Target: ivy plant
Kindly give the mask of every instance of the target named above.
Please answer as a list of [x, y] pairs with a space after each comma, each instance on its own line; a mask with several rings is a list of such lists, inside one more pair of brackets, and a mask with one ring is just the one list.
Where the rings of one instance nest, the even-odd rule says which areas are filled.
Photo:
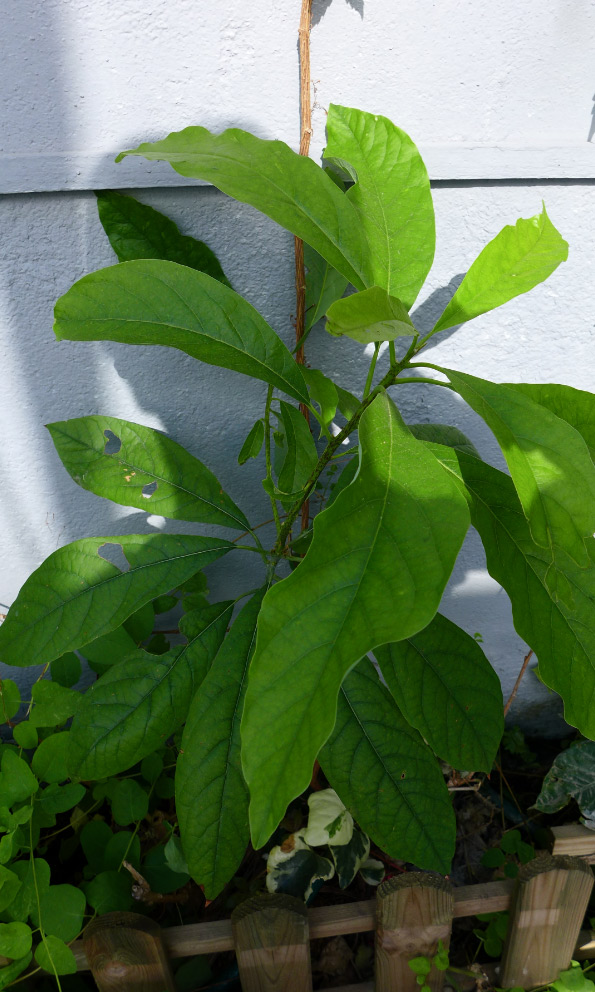
[[[263, 502], [270, 502], [276, 532], [271, 542], [199, 458], [159, 431], [106, 415], [91, 415], [48, 425], [60, 458], [76, 484], [116, 503], [199, 525], [215, 525], [234, 537], [164, 533], [82, 538], [54, 552], [26, 581], [0, 630], [0, 661], [12, 666], [59, 665], [75, 651], [97, 666], [98, 679], [84, 695], [65, 739], [65, 758], [72, 781], [116, 777], [181, 732], [175, 782], [182, 849], [189, 872], [212, 899], [235, 873], [250, 839], [256, 848], [266, 846], [293, 799], [308, 789], [315, 760], [361, 830], [390, 856], [447, 873], [454, 847], [454, 814], [437, 757], [459, 768], [490, 771], [503, 729], [501, 684], [477, 640], [439, 613], [441, 598], [470, 524], [482, 536], [489, 572], [510, 596], [516, 629], [537, 655], [543, 680], [564, 699], [566, 719], [588, 737], [594, 735], [595, 583], [595, 402], [592, 395], [566, 385], [497, 383], [428, 362], [423, 351], [433, 336], [507, 303], [543, 282], [567, 256], [567, 244], [543, 210], [502, 230], [480, 253], [431, 331], [421, 335], [409, 314], [432, 265], [435, 238], [432, 196], [425, 166], [412, 139], [385, 117], [331, 105], [324, 169], [284, 145], [233, 128], [218, 135], [194, 126], [121, 154], [168, 161], [184, 177], [203, 180], [267, 215], [306, 243], [308, 334], [324, 314], [328, 333], [373, 347], [370, 366], [356, 398], [326, 371], [300, 366], [267, 320], [233, 289], [209, 248], [181, 235], [173, 222], [128, 196], [99, 194], [100, 217], [120, 262], [79, 279], [55, 306], [57, 339], [171, 346], [199, 360], [199, 381], [211, 364], [262, 382], [263, 412], [239, 452], [239, 462], [263, 459]], [[487, 463], [455, 425], [406, 424], [399, 410], [400, 385], [426, 383], [455, 393], [485, 421], [502, 448], [508, 474]], [[212, 603], [205, 597], [202, 570], [217, 559], [253, 555], [257, 585], [237, 601]], [[133, 636], [129, 619], [172, 591], [182, 604], [181, 644]], [[302, 535], [297, 527], [304, 505], [314, 493], [327, 494], [326, 503]], [[382, 342], [388, 342], [389, 369], [380, 377], [375, 367]], [[314, 438], [299, 407], [318, 425]]]

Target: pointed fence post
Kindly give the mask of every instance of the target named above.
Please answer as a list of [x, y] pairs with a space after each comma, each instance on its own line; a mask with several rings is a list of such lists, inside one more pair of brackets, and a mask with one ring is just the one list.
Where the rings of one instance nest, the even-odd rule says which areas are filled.
[[508, 931], [503, 954], [500, 983], [504, 987], [521, 987], [527, 989], [554, 981], [562, 970], [568, 968], [577, 942], [593, 885], [592, 869], [579, 857], [541, 855], [520, 869], [511, 907]]
[[312, 983], [308, 919], [305, 905], [298, 899], [282, 894], [263, 894], [249, 899], [239, 905], [232, 913], [232, 929], [241, 983], [244, 992], [311, 992]]
[[89, 924], [85, 930], [83, 942], [86, 956], [95, 981], [101, 992], [175, 992], [175, 985], [161, 937], [161, 929], [156, 922], [140, 914], [124, 912], [115, 912], [100, 916]]
[[[429, 873], [416, 872], [399, 875], [381, 883], [377, 892], [375, 984], [376, 992], [392, 992], [395, 988], [402, 992], [417, 992], [416, 974], [409, 967], [408, 963], [413, 957], [424, 956], [431, 958], [437, 951], [440, 940], [447, 949], [450, 940], [454, 903], [453, 891], [450, 883], [441, 876]], [[444, 973], [432, 968], [427, 981], [433, 992], [439, 992], [443, 985]]]

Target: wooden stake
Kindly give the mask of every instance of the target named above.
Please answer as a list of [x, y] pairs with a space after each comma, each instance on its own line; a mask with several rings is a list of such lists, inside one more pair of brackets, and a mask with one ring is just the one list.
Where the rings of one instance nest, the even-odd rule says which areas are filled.
[[509, 925], [503, 956], [500, 984], [505, 987], [521, 987], [527, 989], [554, 981], [562, 970], [568, 968], [579, 934], [593, 885], [593, 875], [589, 866], [579, 857], [541, 855], [520, 869], [512, 902]]
[[568, 855], [579, 856], [591, 864], [595, 863], [595, 832], [580, 824], [568, 824], [550, 828], [553, 842], [552, 855]]
[[149, 918], [136, 913], [114, 912], [99, 917], [87, 926], [84, 936], [84, 950], [95, 981], [101, 992], [175, 992], [175, 986], [161, 938], [161, 930], [158, 924]]
[[301, 901], [290, 896], [279, 894], [263, 894], [247, 900], [239, 905], [232, 914], [232, 929], [241, 983], [243, 992], [308, 992], [312, 989], [312, 981], [307, 910]]
[[[392, 992], [395, 988], [402, 992], [417, 992], [416, 974], [407, 966], [410, 959], [421, 955], [431, 958], [438, 949], [439, 940], [447, 949], [450, 939], [454, 904], [453, 891], [449, 882], [440, 876], [427, 873], [416, 872], [403, 874], [382, 883], [378, 888], [376, 920], [376, 992]], [[444, 973], [433, 968], [427, 979], [432, 992], [439, 992], [443, 985]]]

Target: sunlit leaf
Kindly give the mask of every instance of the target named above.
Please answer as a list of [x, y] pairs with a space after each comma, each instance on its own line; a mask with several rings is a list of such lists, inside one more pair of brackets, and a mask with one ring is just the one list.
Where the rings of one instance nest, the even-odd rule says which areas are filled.
[[336, 301], [328, 308], [326, 330], [336, 336], [344, 335], [364, 344], [377, 341], [392, 340], [400, 336], [411, 336], [416, 332], [407, 310], [401, 300], [388, 294], [385, 289], [374, 286], [359, 293], [353, 294]]

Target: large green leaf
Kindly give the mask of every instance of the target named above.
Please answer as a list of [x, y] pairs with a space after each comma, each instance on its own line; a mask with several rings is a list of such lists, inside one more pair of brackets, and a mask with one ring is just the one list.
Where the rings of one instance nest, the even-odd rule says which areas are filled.
[[138, 148], [120, 153], [116, 161], [129, 154], [140, 155], [150, 160], [166, 160], [180, 175], [205, 180], [241, 202], [249, 203], [311, 246], [358, 288], [371, 284], [368, 273], [369, 250], [358, 213], [347, 197], [314, 161], [291, 150], [284, 142], [264, 140], [240, 129], [229, 129], [217, 136], [202, 127], [191, 126], [160, 141], [140, 144]]
[[595, 741], [584, 741], [574, 744], [563, 751], [556, 757], [542, 784], [541, 790], [533, 807], [547, 814], [555, 813], [574, 799], [578, 805], [582, 815], [588, 822], [590, 829], [595, 828]]
[[341, 298], [349, 283], [348, 279], [334, 268], [309, 245], [304, 244], [304, 262], [306, 270], [306, 302], [305, 331], [309, 331], [326, 313], [329, 306], [337, 300]]
[[543, 205], [542, 213], [528, 219], [520, 218], [514, 226], [506, 226], [482, 251], [468, 271], [460, 285], [433, 329], [434, 333], [465, 322], [502, 305], [514, 298], [527, 292], [546, 279], [568, 255], [568, 245], [551, 222]]
[[249, 529], [249, 524], [243, 513], [223, 491], [219, 482], [209, 469], [177, 443], [158, 431], [123, 420], [105, 416], [89, 416], [47, 425], [62, 462], [74, 481], [84, 488], [122, 505], [135, 507], [171, 518], [226, 526], [244, 530]]
[[331, 104], [327, 120], [328, 142], [324, 157], [347, 171], [355, 183], [345, 194], [358, 210], [361, 225], [370, 246], [372, 265], [372, 284], [383, 287], [410, 308], [419, 293], [432, 264], [435, 244], [434, 212], [428, 174], [420, 154], [408, 135], [385, 117]]
[[360, 424], [361, 466], [355, 481], [341, 492], [333, 504], [315, 518], [313, 542], [302, 564], [285, 580], [272, 588], [265, 598], [259, 622], [257, 647], [251, 668], [243, 725], [242, 762], [251, 793], [251, 828], [255, 847], [263, 846], [283, 816], [289, 802], [309, 784], [314, 758], [333, 730], [339, 686], [347, 673], [370, 648], [411, 635], [427, 625], [436, 611], [469, 523], [466, 500], [423, 444], [412, 437], [389, 397], [382, 391], [364, 412]]
[[554, 560], [551, 551], [538, 546], [534, 541], [512, 482], [508, 476], [485, 463], [454, 450], [432, 445], [432, 450], [461, 482], [470, 499], [471, 517], [485, 548], [488, 571], [510, 596], [515, 629], [539, 658], [540, 675], [545, 683], [561, 695], [565, 705], [565, 719], [588, 737], [595, 738], [595, 712], [592, 701], [595, 697], [595, 541], [587, 542], [592, 564], [589, 568], [580, 569], [566, 556]]
[[438, 613], [427, 627], [410, 637], [375, 649], [375, 654], [387, 684], [403, 716], [416, 729], [439, 756], [458, 769], [472, 769], [490, 772], [503, 733], [503, 701], [500, 681], [476, 640], [447, 618]]
[[480, 459], [480, 454], [467, 436], [457, 428], [452, 426], [438, 423], [420, 423], [418, 424], [408, 424], [408, 428], [417, 439], [447, 446], [455, 448]]
[[130, 196], [125, 196], [113, 190], [106, 190], [96, 193], [100, 221], [120, 262], [146, 258], [169, 260], [203, 272], [230, 287], [230, 285], [215, 254], [206, 244], [191, 237], [181, 235], [175, 223], [162, 213]]
[[248, 790], [242, 773], [240, 757], [240, 722], [243, 708], [247, 674], [256, 636], [256, 624], [264, 591], [253, 596], [242, 609], [214, 660], [209, 672], [192, 701], [185, 727], [176, 770], [176, 805], [184, 852], [190, 873], [197, 882], [203, 885], [206, 898], [214, 899], [237, 870], [245, 852], [249, 839], [248, 814]]
[[583, 438], [590, 452], [591, 458], [595, 463], [595, 395], [590, 392], [559, 384], [542, 384], [506, 383], [507, 387], [523, 394], [536, 403], [544, 407], [556, 416], [570, 424]]
[[281, 401], [280, 406], [280, 413], [285, 437], [284, 456], [278, 477], [278, 488], [280, 492], [291, 494], [302, 489], [309, 478], [318, 460], [315, 444], [307, 422], [300, 411], [291, 404]]
[[270, 383], [300, 401], [307, 402], [308, 394], [298, 366], [283, 343], [260, 314], [241, 296], [208, 275], [169, 261], [144, 259], [111, 266], [92, 273], [77, 281], [56, 304], [54, 330], [58, 339], [79, 340], [108, 340], [137, 345], [164, 345], [176, 348], [206, 363], [233, 370]]
[[324, 773], [358, 823], [390, 857], [412, 862], [422, 868], [448, 873], [454, 849], [455, 823], [450, 797], [437, 761], [418, 733], [405, 720], [368, 659], [363, 659], [349, 674], [344, 681], [339, 694], [336, 724], [329, 740], [320, 753], [319, 758]]
[[442, 370], [447, 374], [455, 390], [485, 421], [496, 436], [505, 457], [536, 543], [557, 553], [561, 550], [572, 557], [580, 566], [587, 567], [591, 561], [586, 546], [595, 531], [595, 468], [584, 440], [576, 430], [545, 407], [538, 404], [518, 390], [450, 370]]
[[[51, 554], [25, 582], [0, 629], [0, 659], [3, 663], [22, 667], [48, 663], [70, 650], [76, 649], [117, 627], [136, 610], [159, 594], [178, 587], [195, 573], [233, 548], [233, 544], [224, 540], [199, 536], [156, 534], [81, 539], [70, 544]], [[125, 572], [100, 555], [102, 549], [106, 555], [112, 545], [124, 555], [129, 567]]]
[[400, 336], [412, 336], [415, 330], [406, 308], [400, 299], [389, 295], [385, 289], [375, 286], [363, 291], [338, 300], [329, 307], [326, 328], [333, 335], [345, 335], [361, 343], [388, 340], [393, 340]]
[[209, 664], [222, 643], [234, 603], [224, 602], [182, 616], [180, 630], [188, 642], [158, 657], [140, 649], [112, 666], [85, 694], [69, 735], [69, 767], [78, 778], [97, 779], [115, 775], [127, 769], [158, 748], [184, 722], [192, 697], [207, 673]]

